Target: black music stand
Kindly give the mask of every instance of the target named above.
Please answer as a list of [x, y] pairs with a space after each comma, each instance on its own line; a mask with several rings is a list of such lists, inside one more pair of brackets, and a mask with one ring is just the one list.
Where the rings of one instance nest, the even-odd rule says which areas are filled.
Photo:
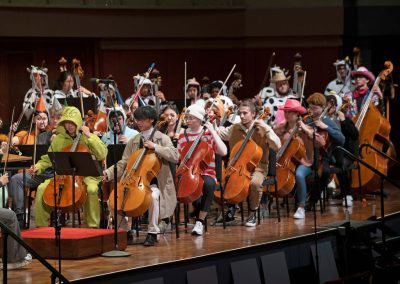
[[[87, 152], [53, 152], [54, 156], [55, 164], [55, 170], [58, 175], [72, 175], [74, 181], [76, 176], [80, 176], [84, 177], [91, 176], [102, 176], [102, 171], [99, 162], [93, 159], [91, 154]], [[75, 188], [75, 181], [72, 184], [72, 193], [73, 207], [72, 222], [74, 228], [75, 226]]]
[[[108, 154], [106, 159], [106, 163], [107, 167], [108, 167], [115, 164], [117, 162], [121, 160], [126, 146], [126, 144], [110, 144], [108, 145], [107, 146], [108, 150]], [[117, 148], [115, 149], [116, 153], [116, 159], [114, 159], [114, 148]]]
[[[35, 164], [40, 160], [42, 155], [46, 155], [48, 151], [49, 147], [49, 145], [36, 145], [36, 157], [35, 161], [29, 161], [30, 163]], [[33, 160], [34, 152], [34, 145], [18, 145], [18, 148], [21, 152], [23, 156], [33, 157], [32, 158]]]
[[[85, 111], [92, 110], [96, 115], [97, 113], [97, 101], [95, 97], [93, 96], [89, 96], [91, 97], [84, 97], [82, 98], [83, 102], [83, 106]], [[59, 98], [58, 100], [62, 106], [63, 105], [65, 104], [65, 100], [67, 102], [68, 106], [73, 106], [81, 110], [81, 102], [79, 97], [75, 98], [76, 97], [70, 97], [66, 98]]]

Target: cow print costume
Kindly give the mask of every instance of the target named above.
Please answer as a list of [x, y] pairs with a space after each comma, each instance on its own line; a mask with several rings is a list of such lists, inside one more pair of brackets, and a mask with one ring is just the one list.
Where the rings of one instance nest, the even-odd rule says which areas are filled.
[[271, 87], [267, 87], [261, 90], [261, 99], [263, 103], [263, 108], [268, 107], [270, 111], [270, 118], [268, 122], [272, 127], [275, 126], [275, 121], [278, 110], [278, 107], [284, 105], [287, 99], [299, 99], [298, 95], [295, 93], [290, 89], [288, 95], [282, 96], [278, 93], [272, 88]]
[[53, 92], [48, 86], [47, 68], [40, 68], [33, 66], [31, 68], [27, 68], [27, 70], [30, 74], [30, 78], [32, 82], [32, 86], [27, 92], [24, 98], [23, 103], [23, 109], [25, 109], [25, 115], [28, 120], [35, 109], [36, 100], [40, 95], [40, 88], [37, 84], [35, 78], [35, 74], [39, 74], [41, 78], [41, 82], [42, 86], [45, 105], [47, 111], [52, 107], [54, 99]]

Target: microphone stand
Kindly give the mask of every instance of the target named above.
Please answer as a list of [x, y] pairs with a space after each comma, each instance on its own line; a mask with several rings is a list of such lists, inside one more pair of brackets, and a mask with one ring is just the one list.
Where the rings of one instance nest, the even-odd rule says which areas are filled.
[[[318, 163], [318, 149], [316, 143], [316, 134], [317, 128], [314, 122], [310, 125], [313, 127], [313, 162], [312, 167], [314, 178], [313, 186], [311, 196], [312, 201], [313, 205], [314, 229], [315, 256], [316, 272], [317, 279], [317, 283], [320, 283], [319, 259], [318, 248], [317, 222], [316, 209], [316, 204], [318, 199], [319, 193], [319, 186]], [[322, 205], [322, 200], [320, 205], [321, 207]]]
[[[118, 205], [117, 200], [117, 151], [116, 147], [117, 143], [117, 135], [115, 126], [114, 124], [113, 131], [113, 136], [114, 140], [113, 142], [114, 148], [113, 146], [114, 169], [114, 205], [114, 216], [113, 220], [114, 228], [114, 250], [108, 252], [102, 253], [102, 256], [107, 257], [126, 257], [132, 255], [128, 252], [119, 250], [118, 247], [118, 228], [117, 213], [118, 215], [117, 208]], [[117, 112], [115, 106], [115, 102], [113, 96], [110, 96], [112, 102], [112, 106], [114, 113], [116, 117], [116, 122], [120, 130], [122, 132], [122, 128], [120, 124], [119, 124]], [[108, 90], [108, 85], [109, 83], [105, 84]]]
[[[54, 151], [51, 143], [50, 142], [50, 146], [52, 153], [52, 157], [51, 159], [53, 171], [53, 177], [54, 205], [54, 212], [53, 217], [55, 233], [55, 244], [57, 249], [58, 247], [58, 260], [59, 272], [61, 275], [61, 228], [60, 215], [58, 211], [57, 202], [57, 196], [61, 196], [62, 186], [60, 184], [59, 193], [57, 194], [56, 189], [57, 185], [56, 184], [56, 163], [54, 153]], [[32, 162], [35, 163], [35, 161]], [[50, 159], [50, 154], [49, 157]]]

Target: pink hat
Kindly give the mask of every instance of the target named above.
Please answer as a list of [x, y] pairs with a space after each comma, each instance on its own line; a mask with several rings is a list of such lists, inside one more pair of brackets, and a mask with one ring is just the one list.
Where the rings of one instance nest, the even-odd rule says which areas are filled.
[[356, 71], [352, 71], [351, 74], [352, 77], [359, 75], [359, 76], [363, 76], [369, 80], [369, 84], [373, 84], [375, 80], [375, 77], [367, 68], [363, 67], [359, 67]]
[[297, 112], [303, 114], [307, 113], [307, 110], [302, 106], [301, 105], [299, 101], [294, 99], [287, 99], [284, 105], [277, 108], [280, 109], [278, 110]]

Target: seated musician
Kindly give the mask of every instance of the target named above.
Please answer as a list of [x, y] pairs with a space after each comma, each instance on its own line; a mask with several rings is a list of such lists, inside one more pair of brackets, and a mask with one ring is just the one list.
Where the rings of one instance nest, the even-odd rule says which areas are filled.
[[[342, 110], [340, 103], [340, 98], [336, 95], [330, 95], [326, 97], [328, 106], [331, 105], [333, 106], [328, 113], [332, 120], [334, 116], [339, 123], [339, 127], [345, 138], [345, 142], [343, 147], [351, 153], [358, 157], [359, 153], [359, 132], [354, 123], [350, 118], [346, 117]], [[351, 171], [346, 171], [342, 176], [341, 172], [337, 173], [338, 179], [339, 179], [341, 195], [343, 200], [342, 205], [353, 206], [353, 199], [351, 193], [350, 187], [351, 183]], [[336, 152], [337, 166], [340, 167], [343, 165], [344, 169], [347, 169], [353, 162], [346, 157], [344, 157], [342, 152]], [[347, 199], [345, 202], [345, 198]]]
[[[33, 114], [33, 121], [32, 128], [29, 134], [29, 130], [30, 126], [29, 126], [28, 130], [23, 130], [16, 133], [12, 140], [12, 145], [33, 145], [35, 140], [35, 136], [39, 138], [39, 135], [46, 132], [48, 124], [49, 119], [48, 118], [48, 113], [45, 106], [44, 101], [41, 96], [36, 105], [35, 110]], [[36, 134], [35, 128], [38, 130]]]
[[[160, 232], [158, 225], [158, 219], [170, 218], [175, 210], [176, 202], [176, 194], [171, 173], [168, 162], [178, 163], [178, 153], [168, 136], [156, 130], [153, 139], [149, 140], [151, 134], [155, 123], [157, 119], [157, 114], [154, 108], [148, 106], [144, 106], [135, 110], [134, 115], [140, 134], [129, 140], [122, 157], [117, 166], [117, 174], [120, 178], [126, 169], [128, 159], [135, 151], [141, 147], [145, 147], [154, 151], [162, 160], [162, 166], [157, 178], [151, 181], [152, 201], [149, 210], [149, 218], [148, 233], [144, 245], [147, 246], [153, 246], [157, 240], [157, 236]], [[107, 181], [114, 181], [114, 165], [105, 170], [103, 178]]]
[[370, 90], [369, 86], [373, 85], [375, 80], [375, 76], [365, 67], [359, 67], [356, 71], [352, 71], [351, 75], [355, 82], [355, 89], [352, 93], [344, 95], [343, 100], [345, 102], [349, 102], [350, 106], [345, 116], [353, 117], [360, 112], [364, 103], [366, 99], [370, 93], [372, 91], [374, 96], [373, 99], [374, 106], [378, 106], [383, 97], [380, 88], [377, 86], [372, 90]]
[[[268, 165], [269, 149], [276, 151], [282, 146], [279, 138], [271, 128], [261, 119], [254, 120], [257, 114], [255, 105], [251, 99], [246, 99], [240, 104], [238, 114], [240, 116], [241, 122], [230, 126], [228, 128], [220, 127], [218, 132], [223, 140], [229, 141], [230, 149], [232, 149], [236, 143], [240, 142], [253, 125], [254, 123], [257, 127], [257, 130], [253, 134], [252, 139], [256, 143], [263, 149], [262, 159], [251, 176], [251, 183], [249, 195], [249, 205], [250, 213], [244, 226], [252, 227], [256, 226], [257, 220], [256, 211], [259, 206], [263, 191], [263, 182], [268, 170]], [[230, 206], [226, 216], [223, 217], [228, 220], [232, 220], [234, 213], [234, 206]]]
[[117, 135], [116, 137], [117, 139], [116, 144], [127, 144], [128, 140], [135, 137], [139, 132], [126, 126], [126, 116], [125, 111], [120, 107], [116, 107], [116, 114], [112, 108], [108, 114], [107, 121], [109, 131], [104, 135], [103, 135], [101, 140], [107, 145], [114, 144], [114, 130]]
[[[193, 235], [203, 235], [203, 226], [211, 205], [216, 184], [215, 159], [215, 154], [210, 162], [206, 167], [204, 171], [202, 172], [201, 177], [204, 181], [203, 188], [203, 193], [201, 198], [199, 210], [194, 227], [192, 231]], [[195, 141], [202, 129], [202, 122], [205, 116], [205, 109], [199, 105], [193, 104], [187, 108], [185, 115], [186, 123], [188, 128], [184, 132], [179, 135], [178, 144], [177, 148], [181, 159], [183, 158], [182, 150], [183, 150], [189, 141]], [[203, 125], [208, 129], [203, 135], [203, 138], [211, 149], [217, 154], [224, 156], [227, 154], [227, 150], [226, 146], [215, 130], [211, 122], [207, 122]]]
[[[96, 135], [92, 134], [87, 126], [82, 125], [82, 117], [80, 111], [74, 107], [66, 107], [59, 122], [57, 129], [57, 134], [54, 138], [49, 148], [49, 152], [61, 152], [68, 146], [72, 145], [80, 130], [82, 133], [79, 142], [87, 146], [90, 152], [98, 160], [102, 160], [106, 158], [107, 152], [107, 148]], [[84, 217], [87, 228], [98, 228], [100, 223], [100, 209], [98, 197], [98, 185], [101, 181], [101, 177], [93, 177], [89, 176], [84, 178], [84, 183], [86, 186], [88, 196], [84, 206]], [[48, 179], [38, 186], [35, 202], [35, 220], [36, 226], [48, 226], [50, 209], [43, 204], [43, 195], [46, 188], [50, 184], [50, 179]], [[43, 173], [52, 166], [51, 154], [42, 155], [41, 159], [33, 167], [33, 173], [39, 175]]]
[[[9, 190], [9, 194], [12, 199], [12, 208], [15, 212], [21, 229], [25, 229], [25, 224], [23, 219], [24, 211], [24, 194], [23, 173], [17, 173], [11, 177], [8, 189]], [[37, 136], [36, 140], [37, 145], [50, 145], [52, 139], [55, 134], [53, 128], [57, 127], [62, 112], [62, 108], [55, 108], [53, 103], [53, 106], [50, 110], [51, 125], [52, 125], [51, 129], [43, 132]], [[53, 171], [50, 167], [41, 174], [41, 175], [34, 177], [29, 173], [25, 173], [25, 186], [30, 188], [34, 188], [38, 186], [47, 179], [53, 177]]]
[[[160, 117], [161, 116], [165, 116], [167, 121], [167, 122], [160, 131], [166, 134], [172, 141], [175, 145], [177, 143], [175, 143], [179, 136], [179, 134], [177, 130], [177, 125], [179, 122], [179, 112], [175, 104], [167, 104], [162, 108]], [[182, 128], [182, 123], [181, 126]]]
[[[318, 153], [314, 153], [314, 132], [316, 129], [315, 136], [315, 147], [318, 149], [324, 149], [320, 158], [320, 163], [322, 163], [322, 174], [320, 178], [320, 188], [324, 188], [327, 184], [330, 173], [330, 168], [329, 164], [333, 158], [332, 155], [332, 150], [337, 146], [343, 146], [345, 138], [335, 123], [327, 117], [321, 117], [326, 106], [326, 99], [324, 95], [319, 93], [314, 93], [308, 97], [307, 101], [312, 116], [304, 122], [301, 119], [298, 123], [300, 129], [299, 134], [304, 143], [306, 152], [306, 157], [301, 160], [301, 164], [296, 168], [296, 192], [298, 207], [294, 215], [295, 219], [305, 219], [305, 210], [304, 208], [307, 196], [307, 190], [306, 179], [312, 172], [313, 159], [314, 155], [318, 155]], [[318, 132], [326, 131], [330, 141], [330, 145], [328, 146], [327, 137]], [[319, 188], [317, 192], [313, 192], [313, 198], [317, 198], [319, 195]]]

